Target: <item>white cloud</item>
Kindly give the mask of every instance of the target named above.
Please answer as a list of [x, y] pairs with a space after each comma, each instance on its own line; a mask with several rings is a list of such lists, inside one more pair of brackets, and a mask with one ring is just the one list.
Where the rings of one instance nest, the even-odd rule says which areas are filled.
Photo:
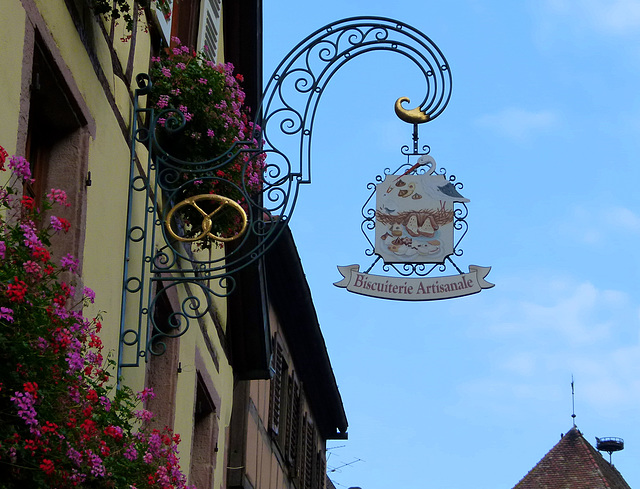
[[640, 0], [549, 0], [545, 1], [547, 15], [554, 15], [575, 25], [577, 22], [585, 25], [593, 30], [608, 34], [620, 35], [635, 32], [640, 26]]
[[479, 124], [507, 137], [520, 141], [528, 139], [538, 132], [545, 131], [554, 127], [558, 124], [559, 119], [556, 113], [548, 110], [530, 111], [521, 108], [511, 107], [496, 113], [484, 115], [477, 120]]
[[[502, 335], [507, 334], [530, 338], [537, 338], [537, 343], [545, 344], [553, 339], [569, 346], [595, 344], [608, 338], [612, 324], [612, 313], [628, 301], [626, 295], [619, 291], [599, 290], [590, 282], [576, 283], [547, 280], [539, 282], [529, 279], [527, 283], [521, 283], [522, 295], [528, 298], [512, 302], [507, 316], [489, 326], [492, 333]], [[526, 293], [527, 288], [534, 285], [540, 289], [530, 295]], [[539, 290], [543, 290], [549, 295], [540, 295]]]
[[475, 408], [497, 413], [514, 413], [525, 404], [532, 409], [547, 409], [548, 405], [569, 398], [569, 380], [572, 373], [579, 382], [581, 405], [602, 417], [614, 417], [625, 410], [640, 409], [640, 323], [638, 307], [630, 295], [620, 290], [602, 289], [589, 282], [581, 282], [561, 277], [525, 277], [511, 280], [506, 286], [513, 292], [500, 296], [498, 304], [486, 307], [486, 314], [472, 330], [474, 341], [483, 343], [487, 349], [485, 356], [488, 369], [478, 373], [460, 385], [461, 405], [473, 404]]
[[603, 206], [599, 205], [594, 207], [578, 206], [574, 207], [566, 222], [561, 227], [565, 236], [571, 236], [582, 242], [593, 245], [603, 245], [610, 243], [612, 239], [627, 239], [640, 234], [640, 215], [623, 206]]

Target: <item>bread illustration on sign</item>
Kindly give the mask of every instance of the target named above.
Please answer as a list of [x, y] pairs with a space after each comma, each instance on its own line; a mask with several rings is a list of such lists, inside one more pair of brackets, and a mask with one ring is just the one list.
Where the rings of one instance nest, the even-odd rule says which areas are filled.
[[415, 237], [419, 236], [419, 229], [418, 218], [416, 214], [411, 214], [405, 226], [409, 235], [413, 237]]
[[457, 218], [455, 205], [465, 204], [470, 201], [460, 193], [463, 187], [453, 176], [447, 178], [443, 171], [436, 173], [435, 160], [429, 155], [421, 155], [416, 164], [402, 174], [389, 174], [376, 187], [375, 230], [376, 237], [373, 251], [387, 263], [441, 263], [455, 251], [454, 224]]
[[438, 226], [432, 216], [428, 215], [422, 225], [417, 229], [417, 233], [422, 236], [430, 238], [434, 237], [435, 233], [438, 228]]

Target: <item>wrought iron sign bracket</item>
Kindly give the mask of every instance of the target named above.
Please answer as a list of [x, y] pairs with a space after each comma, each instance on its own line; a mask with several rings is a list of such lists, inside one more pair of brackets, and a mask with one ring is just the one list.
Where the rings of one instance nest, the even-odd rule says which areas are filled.
[[[261, 103], [256, 112], [261, 130], [257, 130], [245, 141], [236, 142], [223, 154], [205, 161], [186, 161], [169, 149], [172, 134], [179, 134], [188, 123], [181, 112], [171, 108], [160, 111], [145, 106], [145, 97], [153, 90], [149, 76], [141, 73], [136, 79], [139, 87], [135, 92], [130, 161], [129, 190], [120, 329], [118, 368], [137, 366], [151, 355], [162, 354], [166, 348], [164, 339], [183, 335], [192, 323], [208, 314], [215, 298], [229, 296], [235, 289], [234, 273], [260, 259], [278, 237], [292, 216], [300, 185], [311, 183], [311, 143], [317, 106], [326, 86], [336, 72], [349, 61], [365, 53], [384, 51], [397, 53], [412, 62], [424, 77], [425, 97], [414, 109], [405, 109], [406, 98], [398, 99], [396, 113], [414, 124], [414, 154], [417, 146], [417, 121], [433, 120], [442, 113], [451, 95], [451, 72], [439, 48], [420, 31], [402, 22], [382, 17], [355, 17], [335, 22], [315, 31], [293, 48], [277, 67], [265, 86]], [[244, 170], [241, 182], [230, 182], [217, 175], [217, 171], [240, 161], [244, 168], [266, 157], [260, 192], [251, 191]], [[242, 194], [242, 205], [238, 207], [222, 196], [193, 198], [192, 186], [203, 181], [222, 181]], [[220, 232], [214, 221], [229, 212], [235, 213], [242, 226], [232, 227], [229, 233]], [[174, 307], [168, 317], [160, 318], [156, 311], [171, 298]], [[161, 118], [165, 123], [162, 128], [157, 124]], [[223, 242], [222, 247], [209, 246]], [[206, 242], [203, 250], [200, 237]]]

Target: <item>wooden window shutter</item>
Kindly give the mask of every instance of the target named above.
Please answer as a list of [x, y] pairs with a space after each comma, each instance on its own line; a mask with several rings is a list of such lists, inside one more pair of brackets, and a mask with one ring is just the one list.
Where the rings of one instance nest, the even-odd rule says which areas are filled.
[[276, 340], [274, 341], [273, 360], [274, 375], [270, 383], [271, 388], [270, 409], [270, 417], [271, 421], [270, 426], [272, 431], [277, 435], [280, 431], [281, 416], [282, 412], [283, 388], [284, 358], [281, 344]]
[[315, 452], [315, 429], [308, 417], [306, 421], [305, 431], [304, 456], [303, 479], [303, 483], [302, 485], [304, 489], [312, 489], [314, 480]]
[[325, 485], [326, 474], [326, 470], [325, 459], [322, 452], [318, 451], [316, 455], [315, 474], [315, 480], [314, 489], [324, 489]]
[[295, 474], [295, 470], [297, 466], [298, 451], [300, 434], [300, 385], [292, 374], [289, 379], [288, 390], [287, 430], [287, 437], [286, 448], [287, 460]]
[[203, 29], [199, 38], [199, 49], [203, 49], [207, 58], [216, 63], [220, 28], [221, 0], [205, 0], [203, 3], [203, 17], [202, 21]]

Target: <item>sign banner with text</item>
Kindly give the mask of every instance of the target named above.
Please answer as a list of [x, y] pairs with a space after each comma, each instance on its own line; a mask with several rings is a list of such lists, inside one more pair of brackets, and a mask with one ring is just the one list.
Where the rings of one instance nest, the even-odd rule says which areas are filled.
[[359, 272], [359, 265], [350, 265], [348, 266], [338, 266], [338, 270], [345, 277], [341, 281], [334, 283], [335, 286], [345, 288], [351, 292], [363, 295], [385, 299], [415, 301], [421, 301], [436, 300], [460, 297], [477, 293], [484, 289], [495, 286], [484, 279], [492, 268], [469, 265], [469, 272], [450, 276], [413, 278], [372, 275]]

